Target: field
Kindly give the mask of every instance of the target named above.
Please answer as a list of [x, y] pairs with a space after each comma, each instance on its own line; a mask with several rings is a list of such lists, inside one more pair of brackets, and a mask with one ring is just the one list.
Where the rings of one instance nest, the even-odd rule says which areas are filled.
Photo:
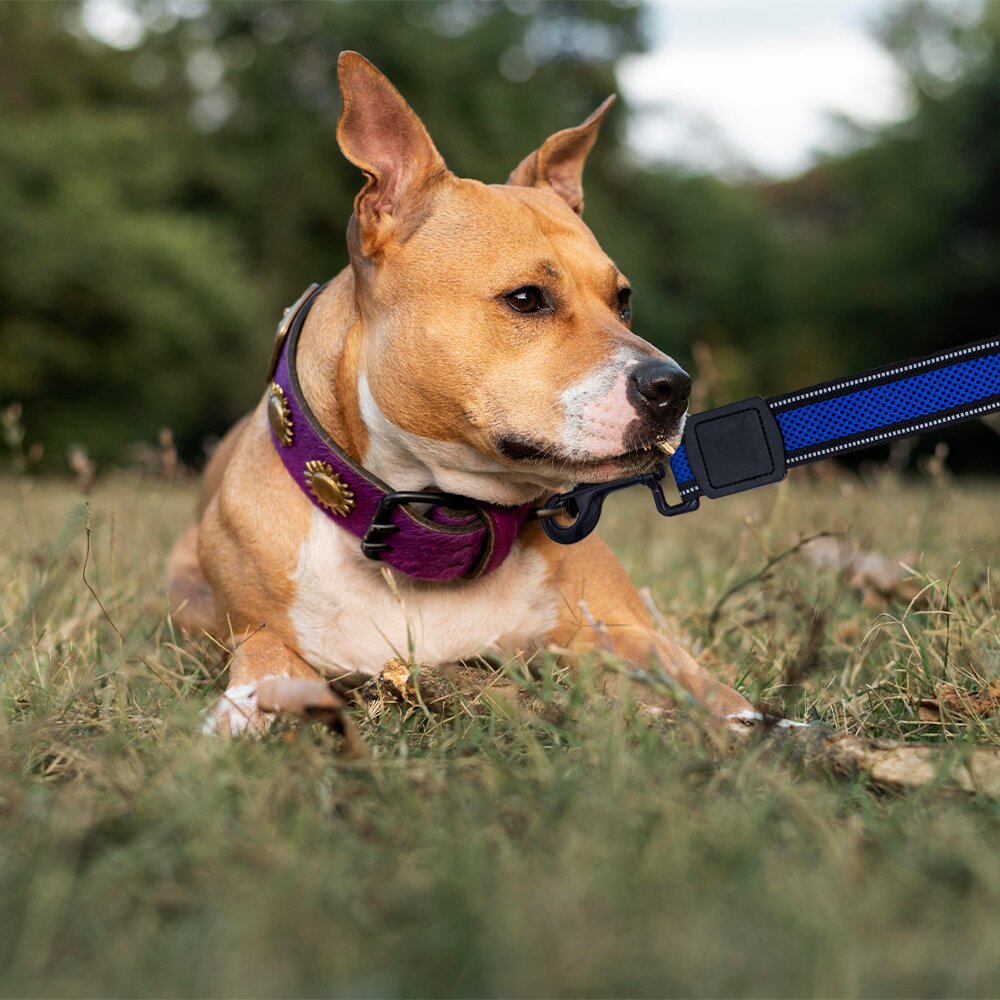
[[[500, 668], [532, 701], [458, 696], [443, 714], [405, 706], [353, 713], [374, 757], [361, 763], [337, 756], [337, 739], [317, 726], [289, 727], [262, 743], [199, 736], [200, 714], [225, 677], [222, 652], [183, 644], [167, 621], [163, 581], [166, 552], [191, 510], [195, 485], [119, 476], [100, 481], [88, 502], [67, 483], [0, 478], [0, 993], [11, 996], [526, 995], [997, 996], [1000, 984], [1000, 801], [924, 788], [902, 796], [802, 771], [764, 742], [728, 752], [692, 722], [654, 725], [596, 695], [591, 679], [529, 680], [515, 663]], [[1000, 621], [995, 574], [1000, 567], [1000, 485], [949, 479], [935, 468], [910, 482], [883, 471], [814, 479], [801, 473], [779, 487], [713, 503], [686, 519], [658, 520], [645, 496], [616, 497], [608, 503], [603, 534], [702, 659], [763, 704], [856, 733], [941, 743], [943, 755], [1000, 741], [996, 718], [920, 720], [915, 705], [947, 680], [969, 691], [1000, 675]], [[866, 554], [906, 560], [908, 579], [879, 586], [811, 557], [798, 541], [817, 532], [842, 532]]]

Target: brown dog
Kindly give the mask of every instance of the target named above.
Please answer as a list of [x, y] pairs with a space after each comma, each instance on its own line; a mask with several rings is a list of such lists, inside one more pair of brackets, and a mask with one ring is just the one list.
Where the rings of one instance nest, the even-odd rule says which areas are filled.
[[[552, 135], [499, 186], [459, 178], [449, 171], [417, 116], [387, 80], [358, 53], [344, 52], [337, 69], [344, 103], [337, 134], [343, 154], [367, 176], [348, 227], [349, 265], [321, 292], [302, 327], [297, 362], [302, 391], [321, 426], [349, 457], [396, 490], [439, 489], [495, 505], [524, 505], [575, 483], [607, 480], [648, 468], [659, 458], [653, 442], [680, 439], [691, 381], [671, 360], [631, 332], [628, 283], [582, 221], [582, 171], [611, 98], [581, 125]], [[567, 548], [548, 541], [537, 522], [527, 522], [503, 564], [476, 579], [430, 583], [397, 573], [390, 584], [380, 564], [363, 556], [356, 538], [313, 502], [286, 471], [268, 423], [268, 397], [229, 433], [206, 470], [200, 522], [181, 537], [170, 560], [171, 601], [181, 626], [229, 635], [235, 647], [227, 693], [214, 709], [213, 723], [226, 732], [264, 731], [271, 719], [257, 704], [257, 686], [268, 677], [323, 677], [348, 683], [375, 674], [392, 654], [432, 666], [488, 653], [527, 654], [547, 649], [573, 655], [610, 643], [616, 656], [643, 666], [656, 662], [716, 715], [751, 709], [745, 698], [713, 679], [675, 642], [657, 633], [645, 606], [612, 553], [595, 535]]]

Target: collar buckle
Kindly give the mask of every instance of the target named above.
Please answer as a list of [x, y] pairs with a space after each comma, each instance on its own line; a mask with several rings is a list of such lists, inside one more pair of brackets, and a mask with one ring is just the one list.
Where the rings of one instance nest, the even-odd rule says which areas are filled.
[[459, 511], [468, 511], [485, 520], [485, 515], [476, 507], [470, 507], [468, 498], [461, 497], [454, 494], [436, 491], [395, 491], [386, 494], [380, 499], [367, 528], [361, 542], [361, 549], [365, 556], [376, 561], [382, 560], [382, 553], [393, 548], [385, 538], [399, 531], [399, 526], [391, 520], [391, 513], [396, 507], [412, 504], [427, 504], [434, 507], [444, 507]]

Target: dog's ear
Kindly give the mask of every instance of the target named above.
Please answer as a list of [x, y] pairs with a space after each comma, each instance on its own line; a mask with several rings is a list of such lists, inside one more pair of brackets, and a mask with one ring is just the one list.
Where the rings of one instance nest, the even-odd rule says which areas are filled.
[[585, 161], [595, 142], [602, 122], [616, 99], [612, 94], [579, 126], [563, 130], [550, 136], [539, 149], [527, 156], [510, 174], [507, 184], [532, 187], [550, 187], [563, 198], [578, 215], [583, 213], [583, 193], [582, 180]]
[[344, 156], [366, 174], [366, 184], [355, 199], [355, 212], [359, 223], [362, 250], [370, 257], [392, 233], [399, 237], [417, 225], [422, 215], [420, 203], [434, 182], [447, 174], [447, 168], [422, 122], [384, 75], [358, 52], [343, 51], [338, 59], [338, 78], [343, 104], [337, 128], [337, 139]]

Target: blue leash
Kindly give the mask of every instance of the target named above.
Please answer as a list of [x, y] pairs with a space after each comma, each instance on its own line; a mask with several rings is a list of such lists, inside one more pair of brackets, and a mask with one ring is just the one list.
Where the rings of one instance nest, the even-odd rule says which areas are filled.
[[637, 484], [651, 488], [658, 511], [668, 517], [698, 509], [701, 497], [717, 498], [783, 480], [787, 469], [1000, 411], [1000, 338], [976, 343], [766, 399], [755, 397], [692, 416], [687, 421], [682, 444], [668, 463], [680, 493], [680, 503], [670, 504], [662, 490], [665, 468], [607, 483], [584, 485], [550, 499], [539, 513], [547, 536], [566, 545], [584, 538], [596, 527], [606, 495]]

